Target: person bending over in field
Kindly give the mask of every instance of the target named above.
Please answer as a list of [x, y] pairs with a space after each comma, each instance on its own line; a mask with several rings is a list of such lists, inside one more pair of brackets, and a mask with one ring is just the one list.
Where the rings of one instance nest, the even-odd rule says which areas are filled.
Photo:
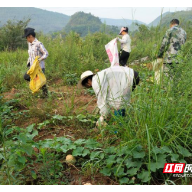
[[97, 105], [100, 110], [101, 115], [98, 121], [97, 120], [97, 125], [100, 124], [104, 123], [104, 120], [109, 116], [111, 111], [113, 111], [115, 116], [116, 115], [125, 116], [125, 107], [130, 104], [129, 103], [131, 98], [131, 91], [133, 91], [139, 83], [139, 76], [137, 72], [132, 69], [128, 67], [119, 66], [115, 66], [108, 68], [94, 74], [90, 71], [87, 71], [83, 73], [82, 72], [81, 79], [78, 84], [78, 88], [88, 88], [92, 87], [96, 95], [97, 99]]
[[[39, 56], [40, 67], [42, 68], [43, 73], [45, 73], [45, 64], [44, 60], [48, 57], [48, 52], [45, 48], [43, 44], [35, 38], [36, 35], [34, 31], [36, 30], [32, 28], [27, 28], [24, 30], [24, 34], [23, 38], [26, 38], [28, 45], [28, 51], [29, 57], [27, 62], [27, 66], [29, 69], [32, 65], [34, 61], [36, 56]], [[43, 97], [47, 97], [48, 96], [48, 92], [47, 87], [45, 84], [42, 88], [43, 93]], [[26, 73], [25, 72], [24, 78], [26, 81], [30, 81], [30, 76]]]

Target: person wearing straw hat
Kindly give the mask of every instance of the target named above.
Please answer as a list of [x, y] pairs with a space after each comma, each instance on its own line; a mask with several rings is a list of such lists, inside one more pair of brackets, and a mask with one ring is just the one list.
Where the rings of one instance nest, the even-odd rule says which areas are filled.
[[131, 49], [131, 39], [128, 33], [128, 27], [122, 27], [120, 31], [120, 33], [118, 34], [123, 36], [121, 40], [118, 36], [117, 39], [121, 44], [121, 49], [119, 53], [119, 61], [121, 66], [126, 66], [128, 59], [130, 55]]
[[128, 67], [118, 66], [114, 66], [109, 68], [108, 68], [94, 74], [92, 71], [86, 71], [82, 73], [80, 81], [78, 83], [78, 88], [82, 89], [83, 88], [88, 88], [92, 87], [96, 95], [97, 99], [97, 105], [100, 110], [100, 115], [101, 115], [98, 121], [97, 120], [97, 125], [104, 123], [104, 121], [110, 113], [112, 110], [116, 116], [116, 114], [123, 116], [125, 116], [125, 108], [130, 102], [131, 95], [131, 91], [133, 91], [139, 83], [139, 76], [137, 72], [132, 69]]
[[[24, 33], [23, 38], [26, 38], [28, 45], [28, 51], [29, 57], [27, 62], [27, 66], [29, 69], [32, 65], [37, 55], [39, 57], [38, 61], [39, 59], [40, 66], [42, 69], [43, 73], [45, 73], [45, 64], [44, 60], [48, 57], [48, 53], [44, 46], [41, 42], [37, 40], [35, 32], [35, 29], [31, 28], [26, 28], [25, 30], [24, 28]], [[48, 92], [47, 87], [45, 84], [42, 88], [44, 98], [48, 96]], [[26, 81], [30, 81], [30, 76], [26, 73], [25, 72], [24, 78]]]

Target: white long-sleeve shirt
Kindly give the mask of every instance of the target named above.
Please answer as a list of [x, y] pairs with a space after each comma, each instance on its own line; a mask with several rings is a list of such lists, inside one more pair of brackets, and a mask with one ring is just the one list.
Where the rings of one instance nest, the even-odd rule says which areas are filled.
[[29, 56], [27, 64], [28, 63], [30, 62], [30, 65], [31, 67], [34, 61], [36, 56], [39, 56], [40, 58], [40, 65], [42, 69], [46, 67], [45, 66], [44, 60], [48, 57], [48, 53], [43, 44], [35, 38], [35, 39], [32, 43], [28, 43], [28, 52]]
[[124, 34], [126, 35], [123, 35], [122, 39], [117, 39], [120, 41], [121, 45], [121, 49], [125, 51], [130, 53], [131, 51], [131, 39], [129, 35], [128, 34]]
[[97, 97], [97, 104], [99, 109], [102, 116], [107, 116], [108, 113], [110, 108], [117, 110], [123, 108], [127, 105], [129, 105], [130, 100], [131, 96], [132, 87], [133, 83], [134, 73], [133, 69], [126, 67], [118, 66], [114, 66], [101, 71], [96, 74], [92, 79], [92, 86], [95, 93]]

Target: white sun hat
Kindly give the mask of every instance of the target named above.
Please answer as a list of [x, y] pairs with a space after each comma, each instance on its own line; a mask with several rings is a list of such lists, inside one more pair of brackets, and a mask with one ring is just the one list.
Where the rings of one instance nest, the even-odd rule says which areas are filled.
[[77, 87], [81, 89], [85, 87], [82, 85], [83, 80], [87, 78], [88, 77], [95, 75], [92, 71], [84, 71], [86, 72], [82, 73], [81, 78], [82, 79], [79, 81], [77, 86], [79, 86]]

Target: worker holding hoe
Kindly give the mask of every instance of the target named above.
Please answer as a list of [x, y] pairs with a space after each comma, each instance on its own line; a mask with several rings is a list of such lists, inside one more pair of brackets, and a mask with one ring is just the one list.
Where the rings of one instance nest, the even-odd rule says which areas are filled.
[[[38, 61], [39, 59], [40, 66], [44, 74], [45, 72], [45, 64], [44, 60], [48, 57], [48, 53], [43, 44], [35, 38], [36, 35], [34, 31], [36, 30], [32, 28], [27, 28], [24, 30], [24, 34], [23, 38], [26, 38], [28, 45], [28, 51], [29, 57], [27, 63], [27, 67], [29, 68], [33, 65], [34, 59], [35, 61], [36, 56], [40, 56], [39, 57]], [[48, 92], [47, 87], [45, 84], [42, 88], [44, 98], [48, 96]], [[26, 73], [25, 72], [24, 78], [26, 81], [30, 81], [30, 76]]]
[[111, 111], [115, 115], [125, 116], [126, 110], [125, 112], [125, 107], [129, 104], [131, 96], [131, 91], [133, 91], [139, 83], [139, 77], [137, 72], [132, 69], [128, 67], [118, 66], [115, 66], [108, 68], [94, 74], [93, 72], [89, 71], [84, 72], [81, 76], [81, 80], [79, 81], [78, 86], [80, 88], [88, 88], [92, 87], [96, 95], [97, 99], [97, 104], [101, 115], [98, 121], [97, 120], [97, 125], [102, 124], [103, 124], [105, 119], [111, 114]]

